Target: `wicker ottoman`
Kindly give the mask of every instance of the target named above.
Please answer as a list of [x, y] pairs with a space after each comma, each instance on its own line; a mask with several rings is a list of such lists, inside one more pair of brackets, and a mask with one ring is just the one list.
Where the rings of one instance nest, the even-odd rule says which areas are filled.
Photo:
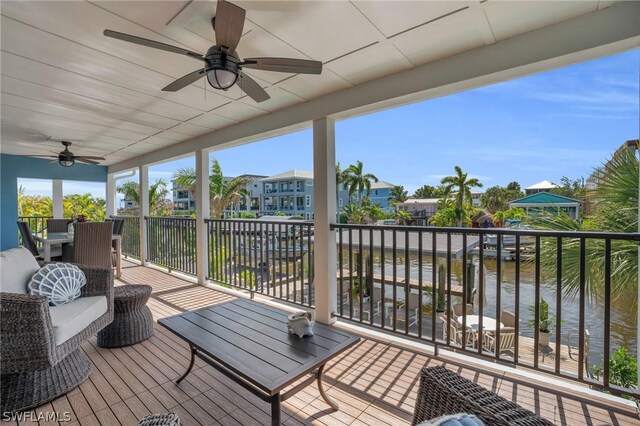
[[108, 348], [128, 346], [144, 341], [153, 335], [153, 319], [150, 311], [146, 304], [151, 294], [152, 290], [151, 286], [145, 285], [126, 285], [114, 287], [114, 321], [98, 333], [97, 340], [98, 346]]

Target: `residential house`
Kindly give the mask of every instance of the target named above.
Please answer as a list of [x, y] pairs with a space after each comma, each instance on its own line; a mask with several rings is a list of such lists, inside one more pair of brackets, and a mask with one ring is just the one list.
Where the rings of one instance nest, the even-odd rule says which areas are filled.
[[439, 198], [427, 198], [423, 199], [411, 198], [404, 202], [396, 204], [396, 209], [408, 211], [412, 216], [412, 224], [427, 226], [429, 220], [437, 212]]
[[530, 195], [542, 192], [548, 192], [553, 189], [558, 188], [559, 186], [547, 180], [544, 180], [525, 188], [526, 195]]
[[174, 210], [181, 211], [194, 211], [196, 208], [196, 204], [194, 191], [176, 184], [175, 180], [172, 180], [173, 187], [172, 188], [172, 199], [174, 207]]
[[272, 214], [279, 212], [294, 216], [300, 216], [306, 220], [313, 220], [314, 216], [313, 189], [313, 173], [308, 171], [293, 169], [288, 171], [261, 179], [262, 187], [262, 198], [261, 209], [263, 214]]
[[608, 161], [601, 167], [597, 167], [585, 182], [585, 187], [588, 189], [594, 189], [597, 185], [599, 180], [602, 176], [605, 170], [609, 165], [612, 159], [616, 158], [624, 154], [631, 153], [629, 154], [635, 155], [635, 151], [638, 149], [638, 145], [640, 142], [640, 140], [637, 139], [633, 140], [628, 140], [623, 144], [613, 153], [612, 158]]
[[546, 192], [538, 192], [513, 201], [509, 203], [509, 208], [520, 208], [524, 209], [527, 215], [535, 215], [545, 212], [552, 213], [556, 213], [560, 211], [564, 211], [575, 220], [579, 219], [581, 203], [582, 201]]

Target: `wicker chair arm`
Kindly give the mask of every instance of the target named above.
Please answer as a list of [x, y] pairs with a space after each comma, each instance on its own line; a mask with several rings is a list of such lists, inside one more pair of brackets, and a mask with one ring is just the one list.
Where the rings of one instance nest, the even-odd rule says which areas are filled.
[[0, 321], [0, 361], [2, 374], [43, 369], [55, 364], [55, 338], [49, 310], [47, 297], [25, 294], [7, 293], [1, 292], [0, 297], [0, 309], [2, 321]]
[[113, 296], [114, 278], [112, 270], [108, 269], [103, 269], [82, 265], [76, 265], [83, 271], [86, 277], [87, 281], [86, 285], [81, 288], [81, 297], [94, 296], [100, 296], [105, 295], [112, 300]]

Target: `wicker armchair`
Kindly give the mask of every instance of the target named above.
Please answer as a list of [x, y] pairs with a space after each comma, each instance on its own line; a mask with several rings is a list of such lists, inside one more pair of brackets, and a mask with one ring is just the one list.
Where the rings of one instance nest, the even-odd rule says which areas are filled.
[[87, 282], [81, 291], [81, 298], [93, 296], [106, 296], [107, 309], [105, 313], [95, 319], [86, 327], [59, 344], [56, 343], [56, 335], [50, 307], [46, 297], [26, 294], [5, 292], [0, 292], [0, 311], [2, 319], [0, 323], [0, 365], [1, 371], [0, 398], [1, 412], [19, 412], [41, 405], [52, 400], [76, 387], [89, 376], [92, 368], [91, 362], [81, 350], [80, 345], [113, 321], [113, 275], [110, 269], [100, 269], [77, 265], [85, 274]]
[[515, 404], [443, 367], [426, 367], [421, 371], [419, 388], [417, 396], [412, 425], [441, 416], [462, 413], [473, 414], [482, 420], [486, 425], [499, 426], [552, 426], [553, 423]]

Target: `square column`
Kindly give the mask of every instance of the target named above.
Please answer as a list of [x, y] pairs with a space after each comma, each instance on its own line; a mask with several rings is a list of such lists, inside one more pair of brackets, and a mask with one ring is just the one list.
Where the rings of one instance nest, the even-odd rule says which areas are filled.
[[52, 203], [52, 214], [55, 219], [64, 219], [63, 202], [63, 180], [54, 179], [52, 182], [52, 196], [53, 194]]
[[148, 166], [144, 165], [139, 167], [139, 185], [140, 203], [139, 207], [140, 225], [140, 258], [142, 266], [146, 265], [148, 249], [147, 248], [147, 229], [145, 217], [149, 216], [150, 209], [149, 202], [149, 187]]
[[199, 285], [204, 285], [208, 277], [209, 258], [208, 245], [208, 227], [205, 220], [210, 218], [209, 170], [209, 156], [208, 151], [200, 150], [196, 152], [196, 190], [195, 194], [196, 204], [196, 272]]
[[336, 269], [337, 256], [335, 231], [331, 230], [331, 224], [335, 223], [336, 213], [335, 136], [335, 119], [325, 117], [313, 121], [314, 207], [314, 270], [315, 304], [317, 320], [322, 323], [329, 324], [336, 322], [332, 315], [337, 309], [337, 288]]
[[116, 182], [115, 177], [112, 173], [107, 176], [106, 189], [106, 217], [108, 218], [117, 214], [116, 199]]

